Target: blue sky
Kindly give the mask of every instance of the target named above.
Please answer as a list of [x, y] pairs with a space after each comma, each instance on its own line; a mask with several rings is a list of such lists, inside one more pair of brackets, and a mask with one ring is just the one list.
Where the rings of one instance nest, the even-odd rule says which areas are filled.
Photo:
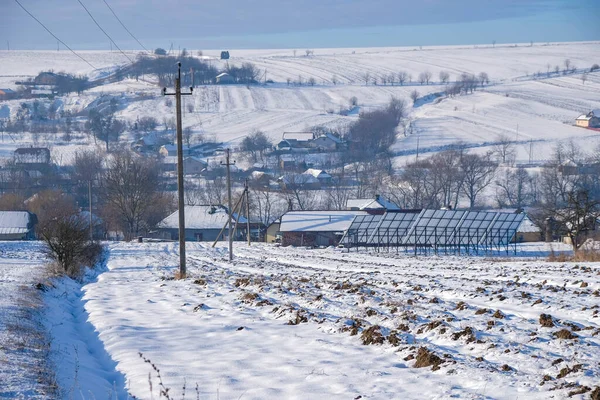
[[[125, 24], [147, 48], [168, 47], [173, 43], [174, 47], [198, 49], [241, 48], [299, 48], [437, 45], [530, 42], [600, 40], [600, 0], [371, 0], [367, 1], [345, 0], [222, 0], [218, 1], [194, 0], [106, 0]], [[77, 49], [110, 49], [109, 41], [91, 20], [77, 0], [19, 0], [66, 43]], [[6, 48], [8, 41], [12, 49], [56, 49], [56, 41], [20, 8], [14, 0], [0, 0], [0, 48]], [[118, 23], [102, 0], [82, 0], [99, 22], [121, 47], [131, 49], [140, 48]]]

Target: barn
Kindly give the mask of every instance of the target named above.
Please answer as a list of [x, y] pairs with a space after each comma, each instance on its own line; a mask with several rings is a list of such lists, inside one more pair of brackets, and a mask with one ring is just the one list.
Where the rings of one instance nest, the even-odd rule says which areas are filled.
[[34, 229], [37, 222], [37, 216], [27, 211], [0, 211], [0, 240], [31, 240], [35, 239], [35, 233]]
[[305, 246], [330, 246], [337, 245], [345, 232], [351, 224], [355, 216], [367, 213], [362, 211], [289, 211], [282, 216], [280, 220], [279, 232], [281, 232], [282, 238], [282, 245]]

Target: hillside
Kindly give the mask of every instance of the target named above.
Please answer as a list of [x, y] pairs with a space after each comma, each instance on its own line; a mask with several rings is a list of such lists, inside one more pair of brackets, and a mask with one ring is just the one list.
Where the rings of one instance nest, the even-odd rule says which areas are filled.
[[[218, 140], [235, 143], [253, 130], [260, 129], [274, 140], [280, 139], [283, 131], [300, 131], [316, 125], [338, 126], [351, 122], [357, 116], [342, 116], [337, 113], [355, 95], [362, 110], [382, 106], [393, 96], [404, 98], [410, 104], [409, 93], [416, 89], [421, 97], [445, 90], [438, 77], [440, 71], [448, 71], [451, 82], [462, 73], [488, 73], [491, 81], [473, 94], [430, 101], [419, 101], [410, 114], [413, 135], [406, 137], [400, 132], [394, 150], [399, 157], [397, 165], [403, 165], [403, 155], [416, 153], [417, 144], [422, 151], [434, 151], [459, 141], [477, 147], [491, 145], [502, 133], [519, 143], [518, 161], [543, 160], [556, 141], [572, 139], [588, 144], [598, 133], [576, 128], [572, 124], [578, 115], [600, 106], [600, 72], [589, 73], [585, 84], [581, 79], [582, 73], [600, 61], [597, 56], [600, 43], [564, 43], [509, 46], [468, 46], [408, 48], [318, 49], [310, 56], [305, 56], [303, 51], [281, 50], [231, 50], [230, 64], [235, 65], [250, 61], [267, 74], [262, 76], [274, 82], [266, 85], [228, 85], [197, 88], [195, 96], [184, 100], [194, 104], [193, 112], [185, 112], [183, 124], [203, 134], [215, 135]], [[126, 60], [120, 53], [91, 51], [81, 53], [99, 70], [94, 71], [81, 60], [68, 52], [16, 51], [0, 51], [0, 87], [11, 87], [15, 80], [33, 76], [43, 69], [88, 74], [92, 80], [109, 75], [117, 65], [124, 65]], [[161, 119], [174, 117], [173, 107], [167, 107], [151, 77], [145, 77], [143, 82], [129, 80], [97, 87], [80, 96], [72, 95], [60, 100], [62, 108], [80, 112], [99, 95], [119, 96], [121, 105], [118, 115], [129, 120], [151, 115]], [[403, 86], [382, 84], [381, 77], [402, 71], [412, 76], [412, 82], [405, 82]], [[204, 51], [203, 57], [221, 69], [225, 67], [225, 61], [217, 60], [218, 51]], [[567, 58], [576, 71], [568, 75], [552, 72], [557, 65], [561, 71]], [[429, 85], [418, 84], [418, 75], [425, 71], [431, 72], [432, 80]], [[19, 102], [7, 102], [13, 114]], [[57, 152], [69, 153], [69, 148], [61, 145]], [[305, 84], [310, 77], [315, 79], [315, 86]], [[14, 146], [6, 143], [5, 155]], [[55, 146], [61, 140], [47, 139]], [[372, 80], [365, 86], [365, 74]], [[303, 86], [293, 85], [297, 80], [304, 82]], [[372, 81], [373, 76], [379, 78], [376, 86]], [[27, 137], [14, 140], [27, 142]], [[90, 144], [84, 140], [79, 145]]]

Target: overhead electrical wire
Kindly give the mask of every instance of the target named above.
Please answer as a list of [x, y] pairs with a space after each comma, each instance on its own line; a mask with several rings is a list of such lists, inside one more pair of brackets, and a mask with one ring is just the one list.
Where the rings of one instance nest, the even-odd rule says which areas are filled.
[[137, 43], [147, 52], [149, 52], [149, 51], [131, 32], [124, 24], [116, 14], [112, 8], [107, 2], [106, 0], [103, 0], [104, 2], [111, 12], [121, 25]]
[[53, 33], [37, 18], [30, 12], [17, 0], [14, 1], [30, 16], [37, 22], [51, 35], [59, 42], [64, 46], [76, 56], [85, 62], [91, 67], [95, 70], [98, 69], [83, 57], [77, 53], [72, 49], [63, 41], [60, 39]]
[[109, 39], [122, 54], [132, 63], [134, 62], [128, 55], [124, 53], [122, 49], [121, 49], [107, 32], [103, 29], [90, 12], [87, 8], [82, 2], [81, 0], [77, 0], [79, 3], [98, 27]]

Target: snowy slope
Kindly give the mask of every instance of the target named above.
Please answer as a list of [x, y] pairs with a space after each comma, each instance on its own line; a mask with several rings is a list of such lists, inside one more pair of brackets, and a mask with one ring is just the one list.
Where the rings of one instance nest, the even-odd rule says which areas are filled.
[[[600, 63], [598, 42], [581, 43], [561, 43], [509, 46], [460, 46], [405, 48], [318, 49], [309, 58], [299, 49], [295, 57], [292, 50], [231, 50], [230, 65], [251, 62], [267, 74], [262, 76], [275, 82], [266, 86], [223, 85], [198, 88], [192, 98], [184, 98], [185, 103], [193, 102], [194, 111], [190, 112], [184, 106], [184, 126], [234, 145], [253, 130], [262, 130], [277, 142], [284, 131], [302, 131], [315, 125], [342, 126], [351, 123], [357, 116], [340, 116], [337, 111], [347, 107], [350, 99], [356, 95], [362, 110], [383, 106], [393, 96], [404, 98], [410, 105], [409, 94], [415, 89], [423, 96], [445, 90], [439, 83], [438, 72], [449, 71], [451, 82], [464, 72], [477, 74], [482, 71], [489, 73], [491, 84], [471, 95], [429, 102], [410, 109], [414, 135], [405, 138], [400, 131], [394, 150], [398, 156], [396, 165], [401, 166], [407, 159], [405, 154], [414, 155], [417, 145], [426, 152], [438, 151], [459, 141], [486, 152], [501, 134], [509, 135], [518, 145], [517, 160], [544, 160], [557, 141], [575, 139], [582, 143], [596, 141], [599, 133], [575, 128], [572, 124], [578, 115], [600, 106], [600, 72], [590, 73], [585, 85], [579, 77], [595, 63]], [[95, 70], [67, 51], [0, 51], [0, 87], [11, 87], [15, 81], [49, 68], [59, 71], [92, 74], [93, 78], [106, 75], [116, 66], [127, 60], [117, 52], [88, 51], [81, 53], [100, 70]], [[81, 96], [70, 95], [63, 100], [63, 109], [82, 114], [97, 96], [106, 95], [119, 97], [121, 104], [119, 115], [131, 121], [144, 116], [154, 116], [160, 121], [174, 118], [174, 108], [166, 105], [151, 77], [145, 77], [146, 81], [126, 81], [97, 87]], [[409, 73], [413, 79], [402, 86], [364, 84], [364, 74], [377, 78], [402, 71]], [[576, 74], [547, 76], [548, 66], [552, 72], [557, 65], [562, 70], [565, 58], [578, 68]], [[67, 161], [72, 153], [57, 137], [45, 139], [41, 142], [59, 144], [56, 151]], [[217, 59], [217, 51], [205, 51], [203, 55], [219, 68], [225, 68], [227, 62]], [[6, 144], [0, 153], [6, 156], [18, 145], [28, 143], [26, 137]], [[287, 78], [296, 81], [301, 77], [304, 83], [311, 77], [316, 79], [316, 86], [286, 85]], [[425, 71], [432, 72], [432, 85], [417, 84], [418, 75]], [[14, 116], [20, 101], [6, 102]], [[90, 146], [90, 141], [81, 139], [77, 144]], [[334, 75], [339, 84], [332, 84]]]

